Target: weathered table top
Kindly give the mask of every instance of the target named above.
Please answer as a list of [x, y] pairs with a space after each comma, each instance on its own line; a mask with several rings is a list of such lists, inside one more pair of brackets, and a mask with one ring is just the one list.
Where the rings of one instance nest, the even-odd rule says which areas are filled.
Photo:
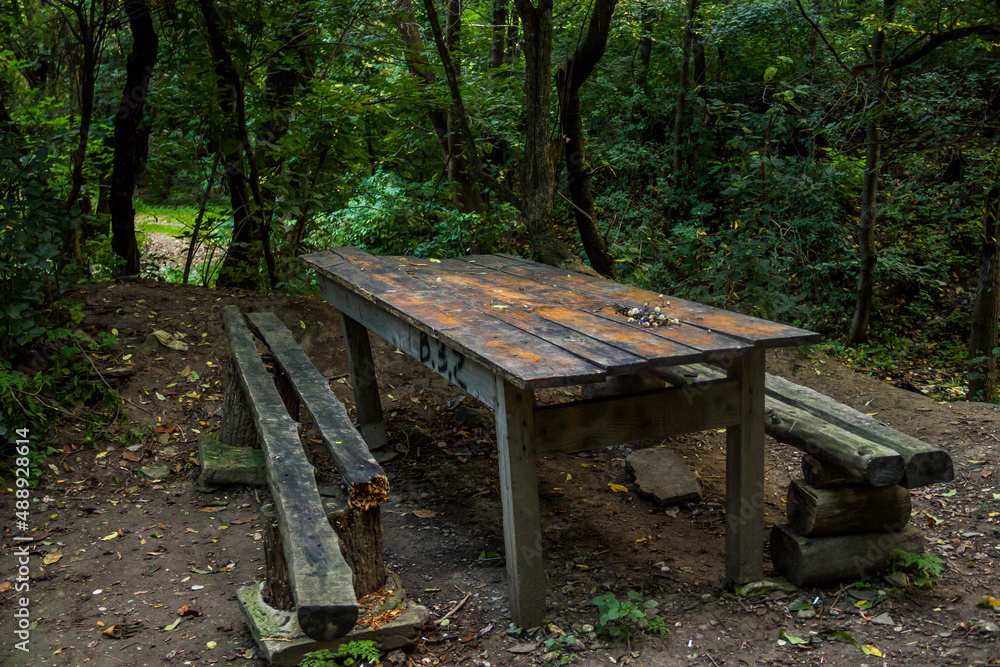
[[[620, 284], [605, 279], [563, 270], [506, 255], [485, 255], [438, 261], [412, 257], [374, 256], [354, 248], [337, 248], [309, 254], [302, 259], [324, 276], [429, 335], [443, 341], [520, 388], [532, 389], [602, 381], [613, 375], [636, 373], [653, 367], [703, 361], [756, 348], [769, 348], [816, 342], [820, 336], [812, 332]], [[646, 306], [680, 322], [649, 327], [630, 321], [626, 311]]]

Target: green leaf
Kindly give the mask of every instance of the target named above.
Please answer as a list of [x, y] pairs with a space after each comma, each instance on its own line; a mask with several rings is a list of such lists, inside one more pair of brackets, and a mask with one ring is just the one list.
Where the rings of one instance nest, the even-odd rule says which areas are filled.
[[794, 645], [806, 644], [809, 641], [797, 636], [787, 634], [783, 629], [779, 633], [779, 638], [783, 639]]
[[852, 635], [844, 631], [827, 631], [822, 632], [830, 637], [844, 640], [860, 648], [859, 643], [854, 639]]
[[951, 497], [956, 495], [957, 494], [957, 490], [953, 488], [948, 491], [943, 493], [937, 494], [940, 497]]
[[777, 68], [772, 66], [766, 69], [763, 77], [765, 82], [771, 81], [777, 73]]

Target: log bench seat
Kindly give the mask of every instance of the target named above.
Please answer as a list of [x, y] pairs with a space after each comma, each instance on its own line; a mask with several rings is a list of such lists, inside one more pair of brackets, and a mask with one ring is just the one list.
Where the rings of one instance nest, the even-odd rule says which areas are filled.
[[[794, 479], [788, 487], [787, 524], [773, 527], [769, 546], [774, 567], [793, 584], [801, 587], [867, 577], [879, 571], [893, 549], [923, 552], [923, 540], [918, 530], [907, 526], [911, 511], [910, 489], [954, 479], [953, 463], [948, 453], [806, 387], [777, 376], [765, 374], [765, 432], [777, 441], [802, 450], [803, 479]], [[726, 375], [724, 371], [706, 364], [692, 364], [656, 370], [655, 377], [694, 391]]]
[[[274, 527], [266, 544], [269, 595], [275, 606], [294, 607], [299, 625], [307, 637], [324, 643], [345, 636], [356, 626], [359, 612], [358, 599], [384, 586], [387, 575], [382, 555], [379, 505], [388, 498], [389, 482], [340, 403], [332, 393], [327, 382], [294, 341], [290, 331], [271, 313], [250, 314], [248, 321], [274, 356], [275, 375], [267, 371], [250, 330], [236, 306], [223, 308], [223, 321], [230, 351], [229, 379], [220, 440], [230, 447], [259, 446], [263, 451], [267, 481], [273, 501]], [[302, 445], [296, 416], [300, 405], [309, 413], [341, 476], [347, 502], [333, 528], [317, 485], [315, 472]]]

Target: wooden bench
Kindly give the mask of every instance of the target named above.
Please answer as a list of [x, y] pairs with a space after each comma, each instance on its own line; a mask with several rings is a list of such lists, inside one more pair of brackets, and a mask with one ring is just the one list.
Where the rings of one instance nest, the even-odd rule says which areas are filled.
[[[777, 570], [796, 586], [816, 585], [869, 576], [880, 569], [893, 549], [923, 552], [922, 534], [907, 525], [911, 512], [909, 489], [954, 479], [953, 463], [947, 452], [898, 431], [868, 415], [855, 410], [813, 390], [773, 375], [765, 374], [765, 432], [777, 441], [796, 447], [803, 452], [803, 479], [794, 479], [788, 487], [787, 508], [788, 525], [774, 526], [770, 541], [772, 560]], [[655, 376], [694, 392], [725, 375], [724, 371], [703, 363], [656, 370]]]
[[[290, 332], [271, 314], [253, 314], [250, 321], [276, 359], [277, 378], [266, 370], [250, 330], [236, 306], [223, 308], [223, 321], [230, 349], [230, 385], [227, 389], [221, 438], [228, 446], [257, 442], [263, 450], [268, 484], [273, 498], [276, 528], [268, 557], [268, 576], [272, 599], [291, 598], [301, 630], [311, 639], [330, 642], [353, 630], [359, 615], [358, 597], [381, 587], [387, 578], [381, 551], [381, 530], [378, 524], [379, 504], [388, 497], [389, 483], [326, 381], [294, 342]], [[338, 536], [324, 508], [313, 469], [302, 446], [296, 422], [288, 412], [289, 405], [295, 413], [300, 402], [312, 418], [342, 477], [348, 507], [356, 520]], [[357, 544], [342, 544], [345, 539]]]

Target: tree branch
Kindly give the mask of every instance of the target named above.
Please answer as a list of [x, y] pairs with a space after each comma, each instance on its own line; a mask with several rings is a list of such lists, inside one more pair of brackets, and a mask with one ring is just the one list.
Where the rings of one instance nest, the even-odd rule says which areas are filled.
[[908, 45], [901, 54], [885, 60], [874, 61], [857, 65], [853, 70], [854, 74], [876, 67], [883, 67], [890, 71], [899, 70], [919, 60], [944, 44], [974, 36], [985, 37], [1000, 37], [1000, 24], [994, 23], [992, 24], [979, 24], [936, 33], [928, 33], [921, 46], [907, 54], [905, 53], [915, 42]]
[[846, 72], [851, 72], [850, 68], [847, 67], [840, 57], [836, 50], [831, 45], [818, 25], [809, 17], [800, 0], [795, 0], [801, 14], [821, 39], [836, 61], [842, 68]]

